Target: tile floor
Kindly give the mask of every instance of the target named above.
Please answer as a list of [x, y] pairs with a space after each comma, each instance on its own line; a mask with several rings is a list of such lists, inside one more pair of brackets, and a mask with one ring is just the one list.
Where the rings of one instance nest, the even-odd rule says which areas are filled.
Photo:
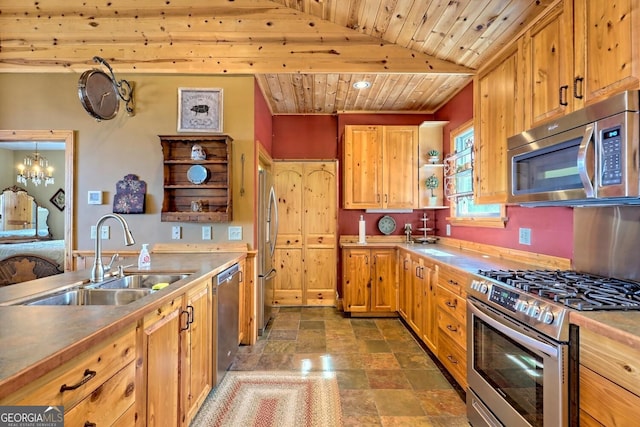
[[344, 426], [468, 426], [465, 405], [460, 387], [455, 388], [428, 354], [417, 342], [400, 320], [396, 318], [348, 318], [334, 308], [322, 308], [293, 307], [279, 309], [258, 342], [252, 346], [242, 346], [230, 370], [331, 370], [336, 372], [340, 389]]

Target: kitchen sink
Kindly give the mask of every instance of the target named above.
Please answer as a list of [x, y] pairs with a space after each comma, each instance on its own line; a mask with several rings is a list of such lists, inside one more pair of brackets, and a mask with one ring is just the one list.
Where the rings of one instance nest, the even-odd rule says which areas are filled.
[[69, 306], [74, 305], [125, 305], [133, 302], [151, 293], [152, 289], [96, 289], [79, 288], [48, 295], [22, 303], [25, 305], [65, 305]]
[[177, 281], [185, 278], [189, 276], [189, 274], [133, 274], [111, 279], [107, 279], [102, 282], [89, 284], [84, 288], [99, 289], [105, 289], [109, 290], [118, 289], [130, 289], [134, 290], [138, 289], [143, 290], [145, 289], [150, 290], [155, 285], [161, 283], [166, 283], [170, 284]]

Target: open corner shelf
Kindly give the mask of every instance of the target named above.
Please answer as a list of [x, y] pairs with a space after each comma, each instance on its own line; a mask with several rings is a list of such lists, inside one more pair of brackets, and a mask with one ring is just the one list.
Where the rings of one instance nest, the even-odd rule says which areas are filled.
[[[219, 135], [160, 135], [164, 161], [164, 196], [161, 217], [162, 222], [230, 222], [232, 218], [231, 136], [221, 134]], [[201, 166], [206, 169], [206, 176], [202, 183], [196, 183], [189, 179], [189, 169], [197, 165]], [[191, 156], [192, 148], [195, 144], [200, 145], [206, 154], [206, 158], [202, 160], [193, 160]], [[192, 202], [200, 202], [201, 211], [192, 211]]]

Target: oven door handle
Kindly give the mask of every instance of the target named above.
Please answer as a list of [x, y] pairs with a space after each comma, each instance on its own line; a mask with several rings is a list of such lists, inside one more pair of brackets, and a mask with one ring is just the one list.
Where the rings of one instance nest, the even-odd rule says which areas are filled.
[[499, 322], [486, 314], [476, 307], [473, 303], [469, 302], [467, 305], [471, 312], [481, 320], [501, 332], [508, 337], [528, 348], [535, 349], [548, 355], [557, 361], [558, 358], [558, 349], [548, 344], [524, 334]]

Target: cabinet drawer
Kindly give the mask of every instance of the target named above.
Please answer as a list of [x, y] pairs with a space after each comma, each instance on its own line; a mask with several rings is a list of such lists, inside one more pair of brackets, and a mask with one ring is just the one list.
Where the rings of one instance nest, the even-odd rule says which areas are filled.
[[438, 338], [438, 358], [449, 372], [465, 390], [467, 386], [466, 351], [455, 343], [453, 340], [446, 335], [440, 334]]
[[466, 295], [465, 287], [469, 279], [469, 274], [464, 271], [455, 269], [445, 266], [440, 265], [438, 276], [438, 284], [443, 287], [458, 295]]
[[601, 425], [610, 426], [629, 426], [636, 425], [640, 416], [640, 397], [603, 377], [585, 366], [580, 364], [579, 371], [579, 379], [580, 399], [579, 404], [581, 412], [581, 425], [589, 425], [586, 421], [597, 420]]
[[462, 324], [465, 324], [466, 320], [466, 299], [440, 286], [437, 288], [437, 302], [438, 308], [449, 314]]
[[437, 316], [438, 326], [442, 334], [446, 334], [448, 336], [462, 348], [466, 349], [466, 324], [442, 309], [438, 307]]
[[71, 426], [96, 425], [100, 426], [107, 425], [112, 425], [130, 408], [134, 406], [135, 396], [134, 383], [135, 385], [135, 362], [131, 362], [123, 369], [99, 387], [72, 409], [65, 413], [65, 424]]
[[[48, 373], [4, 399], [0, 400], [0, 405], [41, 405], [64, 406], [66, 412], [104, 383], [126, 365], [135, 359], [135, 344], [136, 340], [134, 324], [119, 333], [116, 338], [110, 340], [103, 344], [98, 345]], [[61, 391], [63, 385], [76, 388], [69, 390]]]
[[580, 363], [595, 372], [635, 394], [640, 396], [640, 351], [625, 345], [619, 342], [595, 333], [586, 328], [580, 328], [580, 341], [579, 345], [580, 359]]

